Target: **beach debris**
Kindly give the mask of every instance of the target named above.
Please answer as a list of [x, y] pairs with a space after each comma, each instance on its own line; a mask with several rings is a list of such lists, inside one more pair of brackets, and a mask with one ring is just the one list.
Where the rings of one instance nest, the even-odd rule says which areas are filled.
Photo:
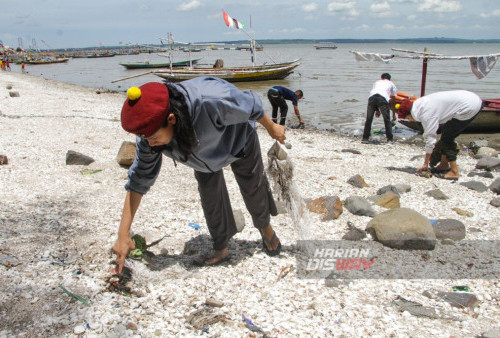
[[419, 317], [438, 318], [440, 318], [435, 309], [434, 308], [426, 307], [419, 303], [408, 300], [398, 295], [397, 298], [391, 302], [396, 305], [401, 312], [407, 311], [412, 315]]
[[497, 194], [500, 194], [500, 177], [498, 178], [497, 178], [490, 184], [489, 189], [493, 192]]
[[278, 281], [285, 277], [290, 272], [293, 270], [293, 264], [287, 264], [286, 266], [282, 267], [281, 266], [280, 272], [276, 280], [277, 281]]
[[355, 215], [364, 216], [374, 217], [376, 214], [375, 210], [372, 207], [368, 200], [363, 197], [355, 196], [351, 196], [346, 199], [344, 204], [347, 210], [353, 214]]
[[86, 330], [84, 326], [82, 325], [78, 325], [74, 328], [73, 333], [76, 335], [82, 335]]
[[213, 307], [219, 307], [219, 308], [224, 306], [224, 303], [215, 299], [209, 298], [208, 297], [205, 301], [205, 305]]
[[245, 325], [250, 331], [255, 332], [264, 333], [264, 330], [260, 327], [256, 325], [249, 319], [243, 314], [242, 315], [242, 319]]
[[453, 286], [452, 289], [453, 291], [458, 292], [468, 292], [470, 291], [469, 287], [464, 285], [459, 285], [461, 286]]
[[436, 238], [434, 231], [428, 219], [416, 211], [408, 208], [398, 208], [383, 212], [375, 216], [367, 225], [365, 231], [371, 235], [373, 239], [386, 246], [397, 249], [412, 250], [432, 250], [435, 248]]
[[206, 327], [215, 323], [226, 320], [226, 317], [222, 314], [214, 313], [214, 310], [211, 308], [204, 307], [195, 311], [187, 316], [186, 320], [194, 329], [199, 330], [206, 330]]
[[70, 291], [66, 288], [60, 283], [58, 285], [66, 294], [75, 299], [79, 301], [88, 306], [90, 305], [88, 301], [82, 297]]
[[7, 165], [8, 163], [8, 159], [7, 155], [0, 155], [0, 165]]
[[367, 187], [369, 186], [362, 177], [358, 174], [357, 174], [348, 179], [347, 183], [348, 183], [358, 188], [362, 188]]
[[461, 221], [453, 219], [439, 219], [434, 222], [431, 222], [433, 229], [437, 239], [445, 239], [460, 240], [464, 239], [466, 235], [466, 231], [465, 226]]
[[439, 189], [434, 189], [426, 192], [425, 191], [425, 195], [426, 195], [433, 198], [437, 200], [446, 200], [450, 198]]
[[478, 299], [474, 294], [466, 292], [437, 292], [437, 296], [450, 304], [451, 306], [461, 308], [467, 308], [474, 309], [480, 303]]
[[431, 171], [427, 170], [423, 170], [421, 171], [416, 173], [417, 176], [427, 178], [431, 178], [433, 176]]
[[468, 211], [461, 209], [457, 207], [453, 207], [452, 210], [453, 210], [458, 214], [463, 216], [470, 217], [474, 216], [474, 214]]
[[66, 154], [66, 165], [88, 165], [94, 162], [96, 161], [92, 158], [88, 156], [78, 152], [72, 150], [68, 150]]
[[458, 183], [461, 185], [467, 187], [467, 188], [481, 193], [487, 191], [488, 189], [488, 188], [484, 183], [477, 181], [467, 181], [469, 182], [464, 182]]
[[119, 165], [126, 167], [130, 167], [135, 159], [136, 153], [136, 143], [134, 142], [127, 141], [123, 141], [118, 152], [116, 159]]
[[106, 288], [108, 291], [115, 292], [129, 296], [133, 295], [133, 294], [138, 296], [138, 294], [134, 293], [131, 288], [126, 285], [132, 278], [132, 271], [130, 268], [123, 266], [121, 274], [114, 273], [106, 278], [107, 287]]
[[196, 223], [192, 222], [188, 223], [188, 225], [189, 226], [196, 230], [200, 230], [201, 228], [201, 226]]
[[314, 213], [324, 214], [323, 215], [322, 221], [328, 221], [336, 219], [343, 213], [343, 207], [342, 202], [338, 196], [323, 196], [310, 201], [306, 205], [309, 210]]
[[103, 169], [83, 169], [79, 172], [83, 175], [90, 175], [95, 174], [103, 171], [101, 170]]

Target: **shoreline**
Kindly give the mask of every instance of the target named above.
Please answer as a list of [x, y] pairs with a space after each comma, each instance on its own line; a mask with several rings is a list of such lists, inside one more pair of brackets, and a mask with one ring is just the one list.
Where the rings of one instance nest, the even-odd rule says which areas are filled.
[[[15, 258], [21, 264], [10, 267], [0, 264], [0, 282], [4, 286], [0, 296], [1, 335], [66, 336], [81, 334], [94, 336], [127, 335], [159, 336], [176, 335], [202, 336], [205, 328], [209, 335], [246, 336], [254, 333], [241, 320], [243, 314], [270, 336], [323, 336], [343, 334], [347, 336], [451, 336], [475, 336], [492, 329], [499, 329], [500, 305], [499, 279], [359, 279], [328, 286], [324, 279], [300, 279], [295, 267], [301, 253], [297, 246], [300, 234], [295, 231], [289, 214], [281, 214], [271, 219], [284, 248], [280, 257], [272, 258], [262, 253], [260, 236], [252, 224], [231, 171], [224, 169], [233, 209], [243, 211], [246, 227], [230, 241], [231, 262], [213, 268], [193, 268], [189, 263], [194, 254], [211, 246], [192, 170], [182, 165], [176, 166], [165, 156], [159, 178], [141, 205], [131, 230], [146, 237], [148, 243], [166, 236], [159, 244], [151, 248], [155, 256], [143, 261], [126, 260], [133, 273], [129, 285], [137, 296], [128, 296], [109, 291], [107, 281], [112, 259], [110, 249], [115, 241], [125, 194], [126, 170], [115, 162], [122, 141], [134, 141], [134, 137], [121, 129], [118, 117], [126, 94], [100, 92], [94, 89], [23, 74], [0, 73], [0, 154], [8, 156], [9, 164], [0, 166], [0, 254]], [[459, 183], [475, 180], [488, 185], [496, 178], [468, 177], [478, 160], [460, 154], [458, 160], [461, 177], [458, 183], [432, 178], [428, 179], [388, 168], [417, 167], [422, 163], [423, 147], [401, 143], [364, 145], [354, 138], [320, 130], [287, 130], [287, 141], [293, 146], [288, 153], [294, 164], [294, 181], [303, 199], [313, 199], [323, 196], [337, 196], [343, 201], [351, 196], [368, 198], [388, 184], [408, 184], [412, 190], [401, 195], [401, 206], [412, 209], [431, 219], [455, 219], [465, 223], [467, 243], [500, 239], [500, 210], [488, 204], [496, 195], [489, 190], [482, 193], [470, 190]], [[363, 230], [371, 218], [352, 214], [345, 208], [336, 220], [322, 221], [322, 215], [310, 212], [308, 226], [315, 239], [339, 241], [348, 230], [348, 221]], [[414, 261], [420, 264], [451, 259], [441, 255], [449, 246], [459, 250], [463, 246], [458, 242], [450, 245], [439, 243], [434, 251], [405, 251], [382, 248], [394, 264], [400, 264], [402, 269], [412, 269], [404, 263]], [[455, 285], [467, 285], [480, 302], [474, 309], [458, 309], [445, 302], [425, 297], [422, 292], [431, 289], [449, 291]], [[399, 296], [458, 318], [453, 319], [418, 317], [400, 309], [392, 303]], [[65, 154], [70, 150], [80, 152], [97, 160], [87, 167], [65, 165]], [[267, 151], [273, 142], [262, 127], [258, 131], [265, 164]], [[58, 287], [58, 283], [90, 302], [89, 307], [68, 296]], [[358, 173], [369, 187], [356, 188], [346, 182]], [[424, 193], [437, 188], [450, 197], [446, 200], [435, 200]], [[204, 305], [210, 299], [222, 303], [221, 308]], [[470, 212], [472, 216], [458, 215], [454, 207]], [[367, 244], [380, 249], [379, 243], [367, 239]], [[187, 225], [192, 222], [200, 224], [200, 231]], [[9, 97], [9, 91], [17, 91], [20, 97]], [[387, 210], [374, 204], [377, 213]], [[100, 170], [89, 175], [83, 169]]]

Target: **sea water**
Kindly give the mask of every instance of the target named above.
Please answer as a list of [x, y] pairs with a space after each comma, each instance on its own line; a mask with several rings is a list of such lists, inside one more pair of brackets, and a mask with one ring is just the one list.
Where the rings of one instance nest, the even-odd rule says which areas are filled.
[[[337, 44], [337, 50], [316, 50], [312, 44], [288, 44], [264, 45], [264, 50], [257, 53], [257, 64], [289, 61], [300, 57], [301, 63], [290, 76], [283, 80], [240, 83], [235, 84], [242, 90], [250, 89], [262, 98], [265, 108], [268, 113], [271, 107], [267, 99], [267, 90], [274, 85], [281, 85], [293, 90], [302, 89], [305, 97], [299, 101], [299, 108], [306, 125], [324, 129], [334, 129], [341, 132], [358, 133], [362, 130], [365, 118], [368, 95], [373, 83], [385, 72], [389, 72], [399, 91], [416, 95], [420, 95], [422, 72], [422, 60], [403, 58], [393, 58], [389, 63], [377, 62], [357, 62], [350, 50], [354, 51], [404, 55], [405, 53], [392, 51], [391, 48], [405, 49], [423, 52], [425, 47], [432, 53], [451, 55], [483, 55], [500, 52], [500, 44], [488, 43], [419, 44], [415, 43], [353, 43]], [[26, 65], [26, 70], [32, 75], [90, 87], [121, 91], [151, 81], [163, 81], [158, 77], [150, 74], [112, 83], [113, 80], [147, 73], [149, 70], [126, 70], [119, 62], [164, 62], [168, 59], [156, 53], [144, 54], [136, 55], [120, 55], [104, 58], [83, 58], [71, 59], [66, 64]], [[500, 65], [496, 66], [487, 77], [479, 80], [474, 76], [467, 60], [431, 60], [428, 64], [426, 87], [426, 93], [448, 90], [463, 89], [475, 92], [483, 98], [500, 98], [498, 87], [500, 80]], [[181, 51], [174, 52], [174, 61], [185, 60], [190, 58], [201, 58], [199, 63], [211, 66], [218, 59], [223, 59], [225, 66], [251, 65], [250, 55], [249, 51], [233, 50], [209, 50], [191, 54]], [[288, 123], [292, 125], [297, 122], [293, 109], [290, 104]], [[374, 118], [373, 130], [384, 128], [382, 118]], [[21, 72], [20, 65], [11, 65], [13, 71]]]

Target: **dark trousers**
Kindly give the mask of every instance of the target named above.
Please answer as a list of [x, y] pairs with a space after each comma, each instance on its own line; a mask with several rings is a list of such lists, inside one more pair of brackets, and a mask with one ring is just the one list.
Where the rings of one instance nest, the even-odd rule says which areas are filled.
[[379, 94], [375, 94], [368, 99], [367, 112], [363, 135], [363, 139], [368, 140], [370, 136], [371, 132], [371, 128], [375, 111], [380, 111], [383, 117], [384, 121], [385, 129], [387, 140], [391, 141], [393, 138], [392, 130], [392, 126], [390, 118], [390, 109], [389, 104], [385, 98]]
[[281, 125], [285, 125], [286, 118], [288, 109], [288, 106], [285, 100], [279, 92], [279, 91], [275, 90], [271, 88], [268, 92], [268, 98], [272, 106], [272, 118], [273, 122], [277, 123], [277, 112], [279, 107], [280, 109], [280, 119], [279, 124]]
[[[242, 157], [230, 165], [238, 184], [246, 206], [252, 218], [255, 227], [261, 229], [270, 224], [270, 215], [277, 215], [277, 210], [267, 178], [264, 171], [259, 140], [255, 132], [253, 139], [249, 141], [243, 152], [238, 155]], [[202, 206], [209, 231], [214, 242], [213, 247], [215, 251], [227, 248], [229, 239], [236, 234], [237, 230], [227, 189], [222, 169], [216, 172], [206, 173], [195, 171], [195, 176], [197, 180]]]
[[448, 161], [456, 161], [459, 150], [458, 149], [455, 140], [463, 131], [473, 120], [477, 115], [468, 120], [464, 120], [452, 119], [444, 124], [441, 128], [441, 136], [440, 141], [437, 142], [435, 146], [435, 150], [443, 155], [445, 155]]

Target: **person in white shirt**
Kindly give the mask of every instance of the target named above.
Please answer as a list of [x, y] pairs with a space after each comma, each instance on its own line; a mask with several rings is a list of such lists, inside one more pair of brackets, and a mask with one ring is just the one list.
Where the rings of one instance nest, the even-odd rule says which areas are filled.
[[[379, 112], [382, 114], [384, 121], [386, 137], [388, 142], [393, 142], [392, 126], [390, 118], [390, 102], [394, 99], [397, 94], [397, 88], [391, 80], [391, 75], [388, 73], [383, 73], [380, 80], [376, 81], [373, 86], [368, 100], [366, 120], [362, 139], [362, 143], [369, 143], [369, 139], [371, 132], [371, 127], [375, 112]], [[393, 109], [393, 121], [396, 121], [396, 115]]]
[[482, 109], [483, 103], [481, 98], [474, 93], [464, 90], [449, 91], [437, 92], [420, 98], [413, 102], [409, 100], [404, 100], [400, 105], [398, 112], [398, 117], [402, 119], [406, 118], [411, 121], [421, 122], [424, 130], [423, 136], [425, 140], [425, 157], [423, 166], [417, 169], [418, 172], [429, 169], [429, 161], [437, 140], [437, 131], [441, 124], [441, 140], [440, 144], [441, 156], [441, 160], [436, 168], [434, 168], [435, 175], [441, 178], [453, 180], [457, 180], [460, 177], [456, 161], [458, 152], [455, 139], [472, 121]]

